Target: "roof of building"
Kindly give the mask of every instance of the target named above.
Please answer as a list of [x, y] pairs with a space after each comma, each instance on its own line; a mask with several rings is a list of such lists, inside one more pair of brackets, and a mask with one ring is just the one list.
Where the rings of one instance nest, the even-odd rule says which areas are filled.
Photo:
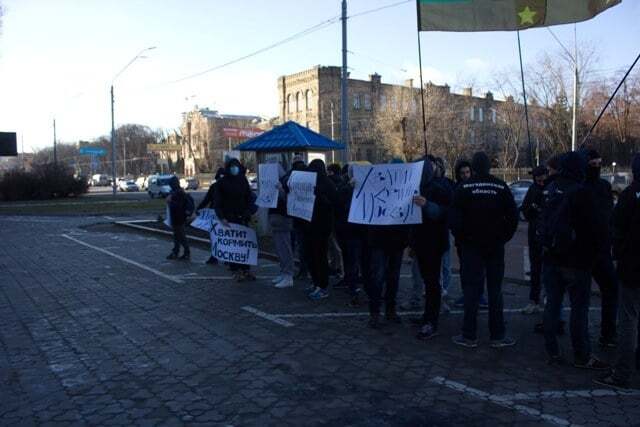
[[261, 135], [247, 141], [236, 147], [237, 150], [244, 151], [267, 152], [308, 151], [323, 151], [342, 150], [345, 148], [344, 144], [336, 142], [293, 121], [289, 121]]

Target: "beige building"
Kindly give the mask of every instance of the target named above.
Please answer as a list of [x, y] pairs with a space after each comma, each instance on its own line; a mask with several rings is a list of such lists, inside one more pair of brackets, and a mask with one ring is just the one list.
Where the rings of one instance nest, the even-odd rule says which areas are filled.
[[[402, 139], [407, 139], [406, 116], [420, 117], [420, 127], [421, 123], [420, 91], [410, 79], [403, 85], [395, 85], [383, 83], [380, 74], [371, 74], [368, 80], [349, 79], [349, 137], [352, 159], [379, 162], [389, 156], [389, 150], [381, 140], [380, 132], [375, 131], [387, 116], [391, 127], [396, 128]], [[281, 123], [292, 120], [333, 139], [341, 140], [340, 118], [341, 114], [341, 68], [333, 66], [317, 66], [311, 69], [278, 78], [279, 110]], [[497, 105], [501, 102], [495, 100], [490, 92], [481, 97], [473, 96], [472, 89], [467, 89], [461, 94], [452, 93], [448, 85], [440, 86], [428, 82], [425, 86], [427, 98], [437, 95], [455, 114], [456, 119], [450, 121], [449, 126], [463, 126], [467, 129], [464, 135], [467, 143], [471, 146], [480, 144], [491, 145], [497, 141], [497, 129], [496, 125]]]

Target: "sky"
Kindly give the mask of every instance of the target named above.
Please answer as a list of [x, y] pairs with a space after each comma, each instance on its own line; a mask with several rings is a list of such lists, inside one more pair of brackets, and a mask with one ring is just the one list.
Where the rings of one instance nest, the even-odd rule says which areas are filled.
[[[230, 114], [246, 114], [273, 117], [278, 115], [277, 77], [320, 65], [341, 65], [341, 25], [334, 20], [319, 30], [250, 58], [191, 79], [181, 79], [239, 58], [314, 26], [337, 17], [340, 13], [340, 0], [86, 0], [0, 0], [4, 10], [0, 41], [0, 131], [15, 131], [27, 152], [53, 145], [53, 118], [57, 123], [57, 140], [63, 143], [94, 139], [109, 133], [111, 124], [109, 86], [115, 84], [115, 125], [134, 123], [170, 130], [180, 126], [182, 113], [197, 105]], [[352, 77], [365, 79], [374, 72], [381, 74], [383, 82], [398, 83], [419, 76], [415, 1], [387, 0], [349, 0], [349, 64]], [[515, 32], [471, 33], [426, 32], [421, 35], [425, 81], [450, 85], [456, 91], [472, 82], [478, 92], [495, 89], [495, 77], [506, 70], [518, 72], [517, 38]], [[640, 37], [640, 0], [626, 0], [592, 20], [577, 24], [578, 44], [595, 47], [599, 60], [592, 76], [598, 78], [628, 67], [637, 56]], [[524, 62], [532, 63], [544, 52], [557, 53], [561, 48], [546, 28], [521, 32]], [[553, 27], [554, 34], [568, 46], [573, 46], [573, 25]], [[156, 47], [146, 52], [113, 81], [116, 76], [142, 49]], [[376, 12], [360, 13], [396, 4]]]

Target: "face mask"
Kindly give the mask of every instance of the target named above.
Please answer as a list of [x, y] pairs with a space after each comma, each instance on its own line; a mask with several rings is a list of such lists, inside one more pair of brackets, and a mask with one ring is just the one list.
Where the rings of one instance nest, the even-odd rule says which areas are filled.
[[235, 176], [239, 174], [240, 170], [238, 166], [231, 166], [230, 171], [231, 175]]

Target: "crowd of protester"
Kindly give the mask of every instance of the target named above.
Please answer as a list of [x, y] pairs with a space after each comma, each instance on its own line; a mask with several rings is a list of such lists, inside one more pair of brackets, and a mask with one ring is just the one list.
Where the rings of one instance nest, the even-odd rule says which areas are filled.
[[[330, 276], [338, 276], [332, 289], [343, 288], [349, 292], [349, 306], [358, 307], [366, 293], [369, 310], [369, 327], [379, 329], [386, 323], [402, 323], [396, 307], [423, 310], [422, 316], [410, 320], [419, 326], [418, 339], [429, 340], [439, 335], [440, 312], [450, 309], [451, 251], [455, 248], [459, 262], [462, 297], [452, 303], [464, 309], [461, 333], [452, 338], [454, 344], [470, 348], [478, 347], [477, 318], [479, 309], [487, 308], [491, 348], [512, 347], [516, 341], [506, 333], [502, 286], [505, 270], [505, 247], [518, 230], [520, 212], [528, 222], [528, 240], [530, 264], [530, 303], [521, 310], [524, 315], [541, 315], [542, 322], [535, 325], [535, 331], [543, 334], [550, 365], [572, 364], [577, 368], [607, 371], [596, 383], [627, 389], [633, 369], [640, 364], [639, 340], [640, 294], [640, 155], [633, 162], [634, 183], [620, 195], [615, 206], [610, 183], [600, 177], [602, 158], [595, 150], [584, 150], [555, 156], [532, 171], [533, 181], [519, 210], [507, 183], [490, 174], [491, 162], [485, 153], [477, 152], [470, 161], [462, 159], [455, 164], [454, 181], [447, 178], [443, 160], [432, 156], [425, 157], [419, 192], [412, 200], [422, 211], [422, 224], [377, 226], [349, 223], [348, 218], [354, 190], [353, 164], [325, 166], [323, 160], [314, 160], [306, 165], [302, 158], [294, 158], [289, 171], [280, 167], [277, 206], [267, 213], [274, 247], [279, 259], [280, 275], [272, 282], [276, 288], [294, 287], [294, 279], [306, 279], [308, 296], [313, 302], [329, 297]], [[212, 208], [221, 222], [246, 225], [256, 212], [255, 199], [245, 176], [245, 167], [233, 158], [216, 175], [216, 179], [197, 209]], [[292, 171], [316, 172], [315, 202], [311, 222], [287, 216], [288, 181]], [[589, 333], [589, 319], [592, 279], [599, 287], [601, 299], [600, 337], [597, 344], [604, 349], [618, 349], [616, 364], [610, 366], [593, 355]], [[184, 234], [185, 212], [178, 212], [185, 203], [185, 193], [176, 185], [168, 201], [172, 217], [178, 219], [174, 232], [175, 247], [169, 258], [178, 258], [180, 246], [184, 246], [184, 257], [189, 258], [189, 249]], [[401, 268], [407, 254], [411, 260], [413, 278], [408, 301], [400, 305], [397, 300]], [[557, 337], [565, 332], [564, 303], [571, 307], [568, 322], [573, 353], [571, 362], [561, 351]], [[237, 281], [256, 280], [248, 266], [240, 264], [228, 264]]]

